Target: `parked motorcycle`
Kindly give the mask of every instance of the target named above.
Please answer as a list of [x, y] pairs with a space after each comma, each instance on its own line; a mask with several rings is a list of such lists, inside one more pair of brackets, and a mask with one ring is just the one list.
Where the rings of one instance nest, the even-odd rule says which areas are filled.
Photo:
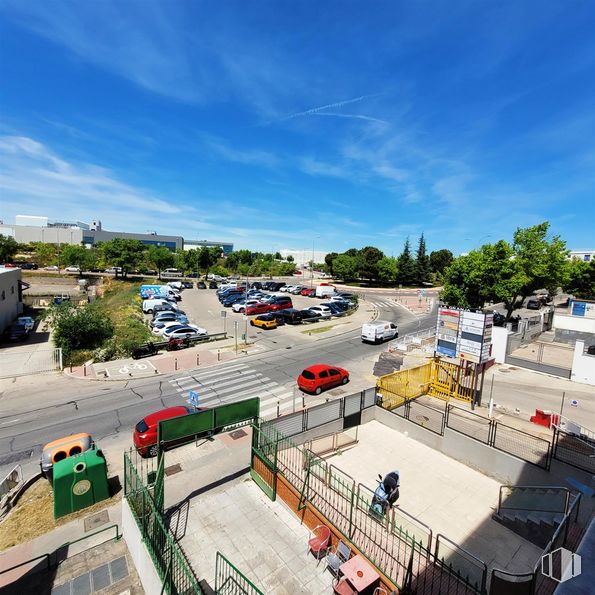
[[399, 471], [393, 471], [386, 475], [383, 480], [380, 474], [378, 476], [378, 486], [375, 491], [373, 497], [369, 510], [370, 514], [378, 519], [382, 519], [399, 498], [399, 492], [400, 482]]
[[186, 338], [169, 338], [167, 346], [167, 350], [169, 351], [182, 349], [190, 347], [190, 340]]
[[132, 351], [132, 358], [136, 360], [147, 356], [157, 355], [158, 351], [157, 347], [153, 343], [150, 342], [135, 348]]

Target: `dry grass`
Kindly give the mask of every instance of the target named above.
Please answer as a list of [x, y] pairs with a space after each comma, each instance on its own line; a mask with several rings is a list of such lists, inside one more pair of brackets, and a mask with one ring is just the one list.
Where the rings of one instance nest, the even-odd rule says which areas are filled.
[[53, 493], [49, 482], [44, 479], [39, 479], [22, 495], [17, 504], [0, 524], [0, 552], [16, 545], [27, 542], [71, 521], [93, 514], [112, 505], [121, 499], [121, 491], [109, 499], [100, 502], [90, 507], [65, 516], [55, 521], [53, 514]]

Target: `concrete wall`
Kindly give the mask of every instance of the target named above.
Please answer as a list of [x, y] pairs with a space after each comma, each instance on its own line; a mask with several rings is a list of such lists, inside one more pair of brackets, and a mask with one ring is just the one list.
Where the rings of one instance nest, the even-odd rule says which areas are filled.
[[83, 230], [79, 228], [40, 227], [36, 226], [15, 225], [13, 226], [5, 226], [13, 229], [13, 236], [16, 241], [20, 243], [41, 242], [57, 244], [69, 244], [76, 245], [81, 243]]
[[492, 336], [491, 340], [492, 346], [492, 350], [491, 354], [497, 363], [504, 363], [507, 351], [508, 341], [508, 336], [513, 333], [504, 327], [492, 327]]
[[106, 242], [117, 238], [138, 240], [144, 243], [153, 245], [162, 244], [171, 249], [183, 249], [184, 241], [181, 236], [156, 235], [137, 233], [115, 232], [104, 230], [85, 230], [81, 235], [81, 240], [85, 237], [85, 243], [91, 243], [95, 244], [99, 242]]
[[144, 590], [147, 595], [161, 595], [162, 589], [162, 583], [156, 570], [151, 557], [142, 539], [142, 536], [127, 500], [123, 497], [122, 502], [122, 532], [132, 559], [135, 565], [138, 576], [139, 576]]
[[[585, 344], [584, 341], [576, 341], [573, 357], [571, 380], [577, 382], [586, 384], [595, 385], [595, 356], [584, 353]], [[593, 343], [595, 345], [595, 337]]]
[[376, 420], [450, 457], [495, 479], [503, 484], [512, 485], [557, 485], [566, 486], [566, 478], [571, 475], [586, 485], [590, 485], [591, 481], [589, 474], [554, 460], [549, 472], [529, 463], [451, 430], [447, 426], [444, 436], [440, 436], [379, 407], [375, 407]]
[[19, 283], [21, 279], [21, 270], [16, 268], [12, 269], [8, 269], [0, 268], [0, 334], [12, 323], [22, 310], [22, 305], [19, 296]]
[[554, 316], [554, 322], [553, 320], [554, 329], [559, 330], [565, 330], [595, 334], [595, 318], [577, 316], [573, 316], [556, 312]]

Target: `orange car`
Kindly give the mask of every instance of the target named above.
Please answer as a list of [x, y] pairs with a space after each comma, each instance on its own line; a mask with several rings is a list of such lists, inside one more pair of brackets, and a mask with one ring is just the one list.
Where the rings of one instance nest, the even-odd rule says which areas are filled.
[[90, 449], [93, 445], [93, 441], [91, 437], [88, 433], [79, 433], [53, 441], [45, 445], [42, 452], [40, 464], [42, 474], [51, 481], [52, 477], [53, 464], [71, 456], [79, 454]]

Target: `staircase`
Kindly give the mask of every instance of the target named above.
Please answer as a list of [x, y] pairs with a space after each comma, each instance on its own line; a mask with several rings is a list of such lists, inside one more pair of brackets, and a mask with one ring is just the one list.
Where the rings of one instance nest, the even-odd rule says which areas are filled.
[[566, 487], [550, 486], [501, 486], [498, 509], [492, 516], [493, 519], [539, 547], [544, 548], [548, 543], [567, 512], [573, 498], [570, 491]]

